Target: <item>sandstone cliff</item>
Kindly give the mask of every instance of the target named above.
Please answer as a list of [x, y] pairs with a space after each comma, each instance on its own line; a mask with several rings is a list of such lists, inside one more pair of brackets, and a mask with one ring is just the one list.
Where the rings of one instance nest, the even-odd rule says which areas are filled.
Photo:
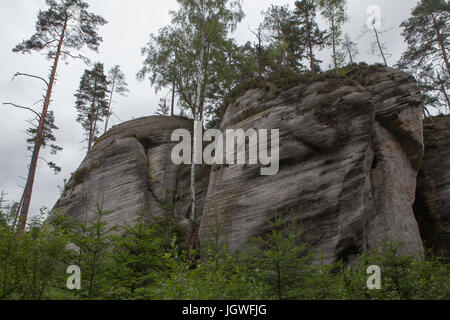
[[434, 253], [450, 257], [450, 147], [450, 116], [444, 117], [435, 117], [433, 121], [427, 120], [424, 127], [426, 150], [423, 165], [418, 178], [417, 198], [414, 208], [417, 220], [419, 223], [421, 235], [426, 247], [434, 249]]
[[276, 176], [264, 177], [259, 175], [259, 167], [249, 166], [213, 166], [200, 229], [200, 239], [204, 241], [210, 237], [210, 231], [218, 214], [230, 247], [234, 251], [242, 249], [250, 238], [268, 231], [265, 221], [272, 218], [277, 213], [285, 216], [291, 214], [302, 224], [313, 250], [324, 255], [324, 262], [333, 262], [342, 258], [349, 262], [358, 254], [385, 240], [404, 241], [408, 251], [421, 251], [422, 243], [412, 208], [415, 198], [416, 180], [423, 156], [423, 147], [421, 98], [414, 79], [409, 75], [393, 69], [366, 67], [358, 67], [340, 79], [327, 79], [310, 83], [303, 83], [281, 92], [275, 88], [256, 89], [248, 92], [227, 109], [221, 129], [233, 128], [280, 129], [280, 171]]
[[[181, 128], [191, 129], [193, 122], [189, 120], [179, 118], [157, 117], [148, 117], [124, 123], [115, 127], [97, 141], [96, 145], [88, 154], [77, 171], [73, 174], [55, 208], [68, 217], [78, 221], [90, 220], [95, 216], [94, 212], [98, 204], [102, 204], [104, 210], [110, 213], [105, 216], [105, 221], [110, 225], [132, 224], [136, 218], [136, 214], [140, 209], [153, 215], [161, 215], [168, 212], [178, 218], [182, 225], [188, 228], [190, 224], [187, 218], [190, 213], [190, 166], [175, 166], [171, 160], [171, 152], [174, 145], [171, 141], [171, 135], [174, 130]], [[197, 185], [198, 212], [201, 212], [208, 182], [209, 168], [203, 168], [199, 170], [199, 179]]]
[[[442, 218], [450, 200], [448, 184], [450, 177], [442, 177], [436, 167], [446, 168], [438, 159], [449, 149], [437, 149], [425, 157], [426, 161], [417, 193], [421, 197], [415, 206], [427, 209], [413, 211], [416, 195], [416, 184], [424, 153], [421, 98], [414, 79], [409, 75], [393, 68], [360, 66], [349, 69], [344, 74], [300, 81], [281, 87], [271, 84], [248, 91], [229, 106], [220, 129], [280, 129], [280, 172], [274, 176], [260, 176], [260, 165], [216, 165], [211, 168], [199, 166], [197, 192], [197, 212], [202, 213], [199, 230], [200, 242], [207, 242], [212, 236], [212, 232], [219, 222], [223, 229], [222, 235], [233, 251], [240, 251], [251, 238], [269, 231], [265, 222], [277, 214], [294, 217], [303, 227], [308, 240], [314, 251], [323, 253], [323, 262], [332, 262], [342, 258], [350, 264], [356, 255], [386, 240], [403, 241], [410, 252], [421, 252], [423, 248], [421, 235], [427, 242], [438, 231], [441, 243], [448, 248], [448, 219]], [[105, 210], [114, 212], [108, 216], [108, 224], [115, 225], [132, 222], [139, 208], [157, 216], [168, 212], [180, 218], [187, 229], [190, 225], [188, 219], [190, 205], [189, 166], [175, 166], [169, 157], [174, 143], [170, 142], [170, 136], [174, 129], [193, 127], [191, 121], [178, 118], [162, 117], [148, 117], [125, 123], [114, 128], [100, 139], [70, 180], [56, 208], [74, 219], [83, 219], [87, 209], [94, 209], [97, 203], [102, 202]]]

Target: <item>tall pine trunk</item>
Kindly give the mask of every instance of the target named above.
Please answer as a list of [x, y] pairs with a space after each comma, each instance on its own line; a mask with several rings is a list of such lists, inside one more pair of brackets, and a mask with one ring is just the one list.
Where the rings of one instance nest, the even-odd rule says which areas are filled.
[[447, 71], [450, 77], [450, 66], [449, 61], [442, 37], [439, 28], [437, 24], [436, 18], [433, 13], [431, 15], [433, 22], [433, 26], [435, 30], [437, 38], [442, 54], [443, 59], [447, 69]]
[[96, 96], [95, 96], [97, 88], [97, 80], [95, 80], [94, 85], [94, 95], [91, 107], [91, 113], [90, 126], [90, 130], [88, 146], [88, 152], [91, 150], [95, 134], [96, 126], [96, 119], [95, 121], [96, 115], [95, 105], [96, 101]]
[[310, 40], [309, 42], [309, 52], [310, 64], [311, 72], [315, 73], [316, 72], [315, 67], [313, 52], [312, 44]]
[[31, 200], [35, 177], [39, 155], [43, 140], [43, 134], [47, 115], [50, 103], [58, 65], [67, 28], [68, 18], [66, 18], [64, 24], [59, 41], [51, 72], [43, 107], [38, 128], [36, 135], [36, 139], [33, 150], [31, 163], [29, 169], [26, 185], [23, 193], [18, 226], [18, 236], [21, 236], [25, 229]]
[[450, 99], [446, 90], [445, 86], [442, 83], [441, 85], [441, 90], [444, 96], [447, 103], [447, 111], [450, 112]]

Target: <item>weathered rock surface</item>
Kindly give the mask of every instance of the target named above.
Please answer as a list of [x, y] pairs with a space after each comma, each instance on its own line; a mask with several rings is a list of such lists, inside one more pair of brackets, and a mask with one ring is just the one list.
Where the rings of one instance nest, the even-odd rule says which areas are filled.
[[422, 168], [419, 174], [417, 192], [417, 198], [414, 208], [417, 220], [419, 224], [421, 234], [425, 246], [431, 249], [438, 255], [450, 256], [450, 151], [450, 116], [444, 117], [436, 117], [431, 121], [426, 121], [424, 126], [426, 151]]
[[412, 207], [415, 200], [416, 180], [423, 158], [422, 101], [414, 79], [409, 75], [397, 70], [387, 68], [359, 67], [342, 79], [333, 79], [300, 84], [287, 90], [274, 88], [256, 89], [249, 91], [228, 108], [220, 129], [280, 129], [280, 172], [274, 176], [260, 176], [260, 166], [224, 165], [213, 166], [199, 233], [201, 242], [210, 239], [218, 216], [224, 235], [232, 251], [242, 250], [252, 236], [260, 235], [268, 231], [267, 220], [273, 218], [277, 213], [283, 216], [291, 215], [302, 224], [313, 250], [324, 255], [323, 262], [332, 262], [342, 258], [349, 263], [357, 255], [385, 240], [405, 242], [407, 251], [422, 252], [422, 243]]
[[[238, 251], [244, 248], [251, 238], [269, 231], [267, 221], [278, 213], [284, 217], [291, 216], [303, 226], [306, 236], [314, 251], [322, 253], [324, 263], [333, 262], [342, 258], [350, 264], [356, 255], [386, 240], [404, 242], [408, 252], [423, 251], [422, 238], [437, 244], [449, 252], [449, 229], [450, 175], [442, 175], [450, 160], [446, 156], [448, 148], [449, 121], [426, 126], [430, 130], [440, 130], [438, 148], [429, 147], [416, 196], [417, 175], [423, 160], [422, 100], [414, 79], [409, 75], [394, 69], [379, 67], [357, 66], [340, 78], [331, 77], [302, 82], [283, 88], [268, 84], [265, 88], [250, 90], [229, 107], [224, 117], [221, 129], [280, 129], [280, 171], [275, 176], [261, 176], [261, 165], [229, 165], [199, 166], [197, 174], [197, 212], [202, 214], [199, 231], [200, 241], [204, 243], [209, 240], [218, 224], [231, 250]], [[113, 212], [105, 217], [110, 225], [132, 224], [139, 209], [157, 216], [169, 212], [180, 218], [184, 226], [189, 227], [190, 199], [190, 166], [172, 164], [170, 155], [174, 144], [169, 140], [174, 129], [192, 129], [192, 122], [184, 119], [165, 117], [149, 117], [128, 122], [113, 128], [99, 140], [70, 180], [56, 208], [74, 220], [91, 219], [97, 203], [103, 202], [104, 210]]]
[[[132, 224], [136, 218], [136, 214], [140, 209], [153, 215], [159, 215], [169, 212], [180, 218], [183, 225], [189, 226], [187, 217], [190, 213], [190, 166], [178, 166], [173, 164], [171, 160], [171, 152], [174, 145], [171, 141], [171, 135], [174, 130], [182, 128], [191, 129], [192, 121], [179, 118], [163, 117], [154, 116], [135, 120], [117, 126], [101, 137], [69, 181], [63, 194], [54, 208], [75, 220], [84, 221], [86, 212], [88, 221], [93, 219], [97, 204], [103, 203], [103, 209], [111, 213], [105, 216], [105, 221], [111, 226], [115, 225]], [[208, 182], [209, 169], [202, 168], [197, 174], [204, 179], [199, 179], [197, 186], [198, 212], [201, 212]]]

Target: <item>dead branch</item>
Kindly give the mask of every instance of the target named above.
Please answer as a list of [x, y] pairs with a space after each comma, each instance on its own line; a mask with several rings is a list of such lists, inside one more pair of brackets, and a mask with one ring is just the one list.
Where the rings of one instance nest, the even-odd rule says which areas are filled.
[[12, 106], [16, 108], [23, 109], [33, 112], [39, 119], [39, 120], [41, 119], [41, 115], [37, 112], [31, 108], [23, 106], [18, 105], [13, 103], [9, 103], [10, 102], [6, 103], [3, 103], [3, 105], [8, 105]]

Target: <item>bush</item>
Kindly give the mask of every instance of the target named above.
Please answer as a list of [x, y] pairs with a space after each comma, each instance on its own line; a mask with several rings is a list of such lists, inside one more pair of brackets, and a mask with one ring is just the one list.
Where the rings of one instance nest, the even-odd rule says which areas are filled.
[[[278, 217], [268, 222], [267, 233], [255, 238], [249, 248], [238, 254], [229, 251], [218, 223], [216, 237], [199, 252], [188, 252], [179, 245], [184, 242], [173, 219], [153, 220], [149, 223], [145, 213], [139, 212], [134, 225], [121, 228], [120, 233], [107, 227], [103, 218], [107, 213], [100, 205], [94, 212], [94, 220], [71, 225], [65, 217], [60, 215], [50, 223], [44, 223], [42, 218], [32, 220], [22, 238], [17, 237], [12, 225], [14, 210], [9, 213], [0, 211], [0, 299], [50, 299], [55, 300], [78, 299], [111, 299], [204, 300], [315, 299], [351, 300], [372, 299], [376, 300], [393, 299], [409, 300], [420, 299], [450, 299], [450, 276], [448, 263], [444, 259], [427, 255], [427, 259], [403, 254], [402, 244], [386, 243], [358, 257], [351, 267], [345, 267], [343, 261], [330, 265], [318, 265], [304, 240], [304, 235], [300, 226], [291, 220]], [[76, 264], [82, 269], [82, 286], [80, 291], [71, 291], [66, 288], [67, 266]], [[381, 290], [367, 290], [367, 266], [378, 265], [382, 271]]]

